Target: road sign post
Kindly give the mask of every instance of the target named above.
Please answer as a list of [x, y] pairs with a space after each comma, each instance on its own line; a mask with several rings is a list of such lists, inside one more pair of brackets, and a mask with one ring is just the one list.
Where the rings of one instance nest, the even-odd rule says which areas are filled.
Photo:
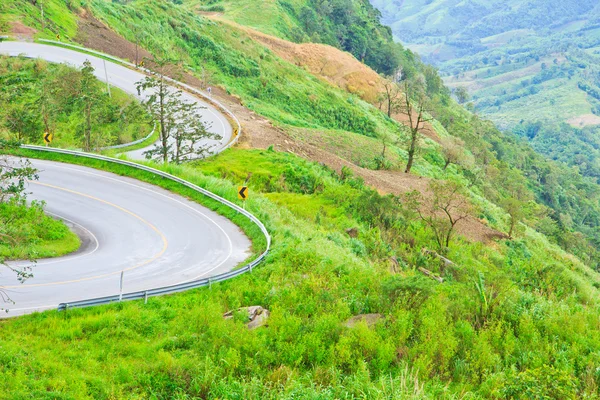
[[52, 142], [53, 138], [53, 134], [49, 132], [45, 132], [43, 136], [43, 139], [45, 143], [46, 147]]
[[111, 97], [111, 92], [108, 77], [107, 69], [106, 64], [106, 60], [103, 60], [104, 66], [105, 76], [106, 80], [107, 92], [109, 97]]
[[249, 195], [248, 187], [246, 186], [239, 186], [238, 189], [238, 198], [242, 200], [243, 200], [243, 208], [245, 211], [245, 202]]

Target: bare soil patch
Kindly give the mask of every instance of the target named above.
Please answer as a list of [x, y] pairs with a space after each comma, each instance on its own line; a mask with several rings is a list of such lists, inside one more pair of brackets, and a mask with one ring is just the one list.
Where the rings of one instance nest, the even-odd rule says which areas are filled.
[[20, 40], [33, 40], [34, 35], [38, 32], [36, 29], [29, 27], [25, 25], [19, 21], [14, 21], [10, 23], [10, 33]]
[[[227, 24], [246, 33], [252, 38], [263, 44], [284, 60], [306, 69], [312, 74], [326, 81], [331, 84], [356, 95], [371, 104], [377, 106], [379, 93], [383, 91], [384, 78], [369, 67], [358, 60], [351, 54], [328, 45], [311, 43], [298, 44], [284, 40], [215, 16], [209, 16], [215, 20]], [[427, 137], [439, 143], [440, 139], [431, 125], [426, 123], [422, 133]], [[392, 117], [403, 125], [408, 125], [408, 116], [400, 113], [395, 113]]]
[[586, 114], [571, 118], [567, 122], [572, 126], [578, 128], [589, 126], [600, 125], [600, 116], [592, 114]]
[[[80, 15], [78, 23], [78, 33], [75, 39], [77, 42], [81, 43], [86, 47], [100, 51], [131, 62], [135, 62], [136, 56], [136, 46], [113, 31], [102, 22], [98, 20], [91, 15], [85, 12]], [[151, 54], [140, 46], [138, 49], [138, 61], [142, 61], [145, 58], [152, 58]]]

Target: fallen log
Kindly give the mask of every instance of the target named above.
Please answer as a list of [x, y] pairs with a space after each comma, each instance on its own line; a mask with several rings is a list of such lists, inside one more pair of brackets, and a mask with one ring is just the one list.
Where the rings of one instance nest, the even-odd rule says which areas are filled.
[[436, 275], [432, 272], [422, 267], [418, 267], [419, 271], [421, 272], [425, 275], [439, 282], [439, 283], [443, 283], [445, 279]]

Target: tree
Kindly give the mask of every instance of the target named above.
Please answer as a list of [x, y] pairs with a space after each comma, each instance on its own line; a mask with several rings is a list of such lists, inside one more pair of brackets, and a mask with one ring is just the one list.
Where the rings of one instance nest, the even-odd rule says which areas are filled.
[[152, 150], [148, 150], [145, 154], [148, 159], [157, 156], [165, 163], [170, 161], [178, 163], [204, 157], [211, 149], [201, 142], [210, 139], [219, 140], [221, 136], [209, 132], [207, 124], [203, 121], [197, 105], [193, 103], [187, 102], [182, 99], [182, 91], [171, 88], [167, 83], [163, 72], [167, 64], [167, 60], [159, 60], [155, 62], [158, 68], [141, 81], [136, 83], [138, 93], [146, 92], [147, 96], [143, 103], [159, 126], [159, 141]]
[[103, 100], [99, 86], [99, 82], [94, 75], [94, 69], [89, 60], [86, 60], [81, 71], [79, 86], [79, 101], [81, 104], [85, 120], [83, 130], [83, 145], [84, 151], [90, 151], [92, 142], [92, 134], [93, 112], [99, 102]]
[[391, 165], [386, 157], [386, 153], [388, 146], [396, 144], [398, 140], [397, 136], [387, 131], [381, 131], [377, 136], [380, 141], [381, 141], [382, 145], [382, 149], [381, 154], [375, 157], [376, 168], [377, 170], [386, 169], [390, 169]]
[[[23, 199], [26, 197], [26, 184], [27, 180], [38, 180], [37, 171], [28, 160], [17, 158], [10, 158], [3, 155], [0, 159], [0, 203], [3, 203], [12, 198]], [[14, 148], [16, 148], [20, 145], [18, 141], [7, 141], [0, 139], [0, 150]]]
[[15, 133], [17, 141], [22, 141], [26, 138], [32, 140], [41, 137], [42, 126], [38, 115], [27, 105], [18, 105], [10, 109], [6, 117], [5, 125], [10, 131]]
[[57, 105], [55, 95], [56, 88], [51, 79], [43, 78], [40, 84], [40, 91], [36, 103], [38, 109], [41, 116], [44, 127], [44, 131], [51, 134], [54, 130], [53, 122], [54, 118], [51, 117], [57, 112]]
[[450, 164], [458, 164], [463, 160], [465, 156], [464, 149], [465, 143], [460, 138], [452, 137], [446, 137], [442, 139], [442, 152], [444, 159], [445, 163], [443, 169], [445, 171]]
[[404, 90], [404, 95], [399, 107], [401, 112], [408, 117], [409, 127], [408, 150], [407, 148], [408, 158], [405, 173], [410, 173], [413, 165], [415, 155], [418, 149], [418, 145], [425, 122], [432, 120], [426, 114], [426, 96], [423, 88], [424, 82], [420, 85], [418, 89], [408, 83], [408, 81], [405, 81]]
[[528, 190], [525, 178], [515, 170], [511, 169], [503, 172], [502, 171], [504, 191], [504, 197], [500, 199], [499, 203], [509, 215], [509, 227], [508, 236], [512, 239], [516, 227], [519, 222], [528, 217], [531, 213], [527, 205], [533, 198], [532, 193]]
[[459, 104], [463, 104], [470, 100], [470, 96], [466, 88], [461, 86], [462, 87], [457, 87], [454, 91], [454, 93], [459, 103]]
[[383, 81], [383, 92], [380, 93], [379, 98], [380, 108], [381, 110], [381, 105], [385, 104], [386, 108], [387, 115], [391, 118], [393, 112], [397, 110], [400, 102], [402, 98], [402, 91], [398, 83], [402, 80], [402, 70], [400, 67], [394, 75], [385, 77]]
[[424, 223], [433, 231], [434, 237], [441, 252], [448, 248], [455, 230], [457, 224], [471, 215], [474, 209], [468, 200], [465, 195], [463, 186], [459, 183], [451, 180], [447, 181], [432, 180], [429, 184], [429, 190], [431, 195], [431, 199], [426, 199], [421, 193], [414, 191], [407, 196], [406, 201], [410, 209], [413, 209]]
[[[11, 201], [17, 202], [23, 206], [26, 206], [26, 182], [29, 180], [38, 180], [37, 170], [31, 164], [29, 160], [23, 159], [10, 158], [3, 155], [0, 159], [0, 203]], [[4, 259], [0, 255], [0, 266], [4, 266], [16, 274], [19, 281], [22, 282], [32, 276], [31, 271], [31, 266], [26, 266], [17, 268], [6, 264]], [[9, 233], [2, 230], [4, 224], [0, 224], [0, 243], [15, 243], [15, 239]], [[8, 142], [0, 139], [0, 150], [15, 148], [20, 145], [18, 141]], [[6, 292], [0, 286], [0, 296], [5, 302], [10, 300]]]

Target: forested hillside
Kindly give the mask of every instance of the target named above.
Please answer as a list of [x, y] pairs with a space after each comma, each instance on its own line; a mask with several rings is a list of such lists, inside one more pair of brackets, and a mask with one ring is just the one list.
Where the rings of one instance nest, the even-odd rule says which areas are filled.
[[[246, 206], [264, 221], [273, 237], [273, 249], [266, 262], [247, 275], [200, 290], [159, 298], [60, 314], [49, 312], [0, 323], [0, 380], [4, 383], [0, 398], [326, 398], [556, 398], [599, 397], [600, 332], [598, 325], [600, 274], [600, 184], [577, 169], [547, 159], [535, 152], [523, 137], [504, 132], [456, 102], [435, 69], [401, 45], [393, 43], [389, 29], [378, 23], [379, 13], [365, 0], [300, 0], [278, 1], [223, 0], [46, 1], [44, 22], [36, 0], [8, 0], [0, 3], [0, 31], [16, 36], [57, 37], [132, 59], [136, 43], [148, 58], [170, 59], [184, 78], [199, 87], [213, 86], [213, 95], [233, 109], [243, 123], [242, 144], [215, 157], [185, 165], [156, 165], [236, 202], [236, 187], [245, 180], [253, 193]], [[248, 331], [246, 315], [238, 308], [259, 305], [271, 311], [267, 326]], [[523, 123], [522, 136], [537, 138], [544, 128]], [[128, 169], [94, 162], [91, 166], [129, 175]], [[348, 63], [329, 72], [331, 59]], [[411, 121], [417, 113], [426, 123], [415, 128]], [[342, 66], [352, 72], [336, 80]], [[2, 134], [15, 138], [17, 132], [6, 128]], [[28, 78], [31, 97], [38, 87]], [[83, 162], [73, 158], [59, 158], [66, 162]], [[361, 61], [390, 79], [369, 70]], [[222, 318], [230, 310], [234, 318]]]
[[[596, 137], [600, 132], [600, 83], [597, 66], [600, 60], [600, 7], [596, 1], [475, 1], [463, 2], [442, 0], [425, 2], [414, 0], [399, 2], [383, 0], [372, 0], [373, 4], [382, 11], [385, 22], [391, 25], [396, 38], [415, 50], [427, 61], [439, 67], [446, 83], [455, 90], [468, 92], [476, 109], [503, 129], [511, 130], [530, 141], [536, 150], [552, 158], [577, 167], [586, 175], [599, 179]], [[461, 96], [465, 104], [470, 99]]]

